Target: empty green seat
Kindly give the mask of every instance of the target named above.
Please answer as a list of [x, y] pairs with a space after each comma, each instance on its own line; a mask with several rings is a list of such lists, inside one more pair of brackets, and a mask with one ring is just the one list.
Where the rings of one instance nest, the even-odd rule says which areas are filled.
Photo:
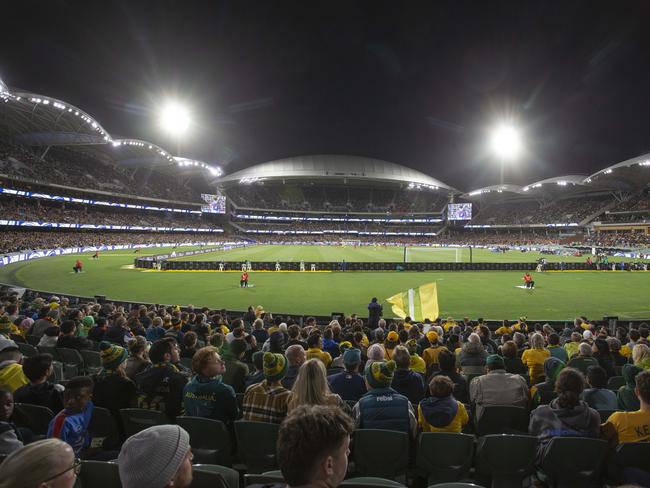
[[355, 473], [364, 476], [374, 476], [388, 479], [392, 479], [405, 473], [408, 467], [409, 455], [409, 438], [407, 433], [389, 430], [373, 429], [356, 429], [353, 436], [351, 459], [353, 460]]
[[496, 434], [481, 437], [478, 442], [476, 457], [476, 468], [477, 480], [484, 481], [491, 481], [491, 488], [521, 488], [524, 479], [534, 472], [537, 449], [537, 438], [533, 436]]
[[474, 439], [472, 435], [457, 433], [421, 433], [418, 439], [416, 461], [416, 468], [418, 476], [425, 478], [429, 484], [441, 482], [450, 482], [462, 479], [469, 471], [472, 465], [474, 444]]

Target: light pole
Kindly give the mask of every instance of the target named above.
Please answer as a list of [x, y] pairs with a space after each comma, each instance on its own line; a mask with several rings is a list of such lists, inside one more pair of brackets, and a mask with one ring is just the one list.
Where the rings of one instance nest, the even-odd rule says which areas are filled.
[[519, 155], [522, 149], [522, 142], [520, 133], [516, 128], [508, 124], [501, 124], [495, 128], [491, 136], [490, 145], [493, 152], [499, 159], [500, 165], [500, 184], [504, 185], [504, 174], [506, 161], [512, 160]]

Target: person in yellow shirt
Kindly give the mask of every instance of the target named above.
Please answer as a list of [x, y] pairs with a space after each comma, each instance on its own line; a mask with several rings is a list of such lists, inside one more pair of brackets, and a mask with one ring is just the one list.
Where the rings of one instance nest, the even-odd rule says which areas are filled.
[[384, 347], [386, 356], [386, 360], [391, 360], [393, 351], [399, 344], [399, 334], [395, 331], [390, 331], [388, 334], [384, 343]]
[[501, 325], [495, 332], [496, 335], [500, 335], [511, 334], [511, 329], [509, 326], [509, 321], [507, 320], [503, 320]]
[[25, 375], [21, 364], [22, 356], [16, 343], [13, 341], [0, 336], [0, 389], [6, 389], [12, 393], [22, 386], [29, 384], [29, 381]]
[[323, 344], [322, 337], [318, 334], [313, 334], [308, 337], [307, 342], [308, 348], [305, 354], [307, 360], [315, 358], [320, 360], [324, 363], [326, 368], [329, 368], [332, 362], [332, 357], [328, 352], [322, 351]]
[[446, 432], [459, 433], [469, 420], [468, 414], [463, 404], [455, 399], [453, 395], [454, 383], [446, 376], [445, 375], [434, 376], [429, 385], [431, 397], [421, 401], [418, 407], [418, 424], [423, 432]]
[[425, 362], [427, 369], [432, 365], [438, 363], [438, 356], [440, 352], [444, 347], [439, 344], [439, 338], [438, 333], [432, 330], [429, 330], [426, 335], [427, 338], [431, 345], [423, 351], [422, 356]]
[[625, 411], [614, 412], [605, 423], [601, 425], [601, 433], [602, 437], [609, 441], [612, 446], [623, 443], [630, 442], [646, 442], [650, 441], [650, 371], [646, 370], [638, 373], [635, 379], [636, 385], [634, 392], [640, 403], [640, 409], [632, 412], [623, 412]]
[[539, 333], [534, 333], [530, 339], [530, 349], [525, 350], [522, 355], [521, 360], [529, 369], [530, 384], [534, 385], [540, 382], [540, 377], [544, 375], [544, 362], [550, 355], [550, 351], [544, 347], [545, 345], [543, 336]]
[[567, 352], [569, 359], [578, 354], [578, 349], [582, 338], [581, 334], [577, 332], [573, 332], [571, 335], [571, 340], [565, 343], [564, 347]]
[[410, 359], [410, 365], [409, 369], [412, 371], [423, 374], [426, 374], [426, 364], [423, 358], [418, 355], [417, 339], [410, 339], [405, 345], [409, 351]]
[[526, 332], [528, 329], [527, 322], [526, 324], [527, 317], [523, 316], [519, 318], [519, 319], [511, 328], [511, 332]]
[[456, 325], [457, 325], [455, 321], [454, 322], [453, 317], [449, 316], [450, 317], [447, 317], [446, 321], [443, 325], [443, 329], [445, 333], [450, 332], [448, 331]]

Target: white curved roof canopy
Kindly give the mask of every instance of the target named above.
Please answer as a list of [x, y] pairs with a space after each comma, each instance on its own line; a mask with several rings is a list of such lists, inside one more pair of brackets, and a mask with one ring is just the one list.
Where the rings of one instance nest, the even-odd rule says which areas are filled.
[[264, 163], [241, 170], [218, 179], [216, 183], [228, 183], [250, 178], [265, 179], [344, 178], [362, 178], [368, 180], [400, 182], [439, 188], [454, 192], [458, 191], [450, 186], [419, 171], [386, 161], [377, 159], [356, 156], [340, 155], [311, 155], [286, 158]]
[[486, 194], [493, 193], [509, 193], [520, 194], [524, 193], [523, 188], [517, 185], [507, 184], [503, 184], [501, 185], [494, 185], [481, 188], [471, 191], [461, 196], [466, 197], [479, 197]]
[[596, 177], [611, 174], [615, 170], [619, 168], [629, 167], [634, 166], [643, 166], [647, 167], [650, 166], [650, 153], [646, 153], [641, 155], [621, 162], [610, 166], [599, 171], [585, 178], [585, 183], [591, 183], [591, 180]]

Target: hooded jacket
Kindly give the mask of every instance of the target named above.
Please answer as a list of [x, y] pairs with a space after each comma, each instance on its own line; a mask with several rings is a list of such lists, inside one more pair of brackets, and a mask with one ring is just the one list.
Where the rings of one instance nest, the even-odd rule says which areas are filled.
[[476, 342], [478, 343], [468, 342], [463, 347], [460, 354], [459, 363], [463, 374], [483, 374], [485, 371], [485, 366], [487, 354], [481, 342]]
[[634, 392], [636, 386], [635, 379], [636, 375], [642, 371], [642, 369], [632, 364], [625, 364], [622, 369], [622, 375], [626, 384], [619, 389], [617, 393], [618, 406], [621, 410], [630, 411], [635, 411], [640, 409], [640, 403]]
[[227, 424], [232, 423], [237, 417], [238, 413], [238, 409], [236, 397], [234, 389], [229, 385], [223, 383], [221, 376], [210, 378], [195, 375], [185, 386], [183, 390], [183, 401], [186, 415], [200, 417], [208, 418], [221, 421]]
[[566, 366], [564, 362], [555, 357], [551, 356], [545, 360], [543, 367], [544, 369], [545, 381], [534, 385], [531, 389], [531, 396], [534, 407], [547, 404], [556, 397], [555, 389], [555, 381], [560, 371]]
[[434, 397], [427, 398], [420, 403], [418, 411], [418, 419], [423, 432], [460, 432], [469, 419], [467, 412], [463, 404], [457, 401], [451, 394], [450, 396], [440, 398]]
[[584, 402], [580, 401], [578, 405], [572, 408], [561, 408], [558, 399], [553, 399], [550, 404], [537, 407], [531, 414], [528, 434], [538, 436], [538, 462], [542, 459], [545, 448], [553, 437], [587, 437], [598, 438], [600, 431], [600, 417], [597, 411], [593, 410]]

